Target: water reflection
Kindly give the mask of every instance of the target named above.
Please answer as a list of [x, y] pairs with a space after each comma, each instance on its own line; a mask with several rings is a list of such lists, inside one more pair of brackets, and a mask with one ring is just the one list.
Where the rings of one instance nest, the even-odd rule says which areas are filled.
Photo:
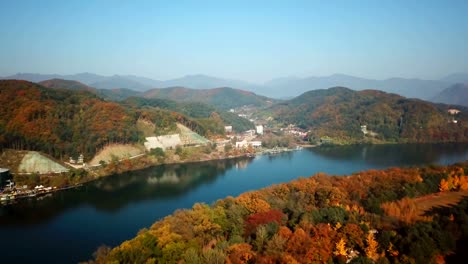
[[341, 146], [330, 146], [310, 149], [309, 151], [332, 160], [343, 161], [349, 161], [358, 160], [367, 162], [367, 163], [381, 167], [398, 166], [402, 164], [416, 165], [439, 164], [448, 164], [463, 160], [463, 156], [468, 160], [468, 144], [405, 144], [401, 145], [363, 145]]
[[131, 203], [136, 203], [147, 200], [163, 200], [179, 196], [201, 185], [213, 183], [227, 171], [234, 168], [245, 168], [253, 160], [250, 158], [235, 159], [185, 164], [164, 165], [136, 171], [110, 176], [83, 186], [78, 189], [55, 193], [50, 197], [40, 200], [29, 200], [6, 206], [0, 207], [0, 225], [6, 225], [21, 226], [46, 221], [62, 211], [85, 204], [102, 211], [112, 212], [117, 211]]
[[285, 151], [287, 152], [283, 152], [272, 154], [267, 154], [265, 155], [268, 159], [269, 162], [272, 162], [276, 160], [281, 159], [291, 160], [293, 158], [294, 152], [292, 151]]

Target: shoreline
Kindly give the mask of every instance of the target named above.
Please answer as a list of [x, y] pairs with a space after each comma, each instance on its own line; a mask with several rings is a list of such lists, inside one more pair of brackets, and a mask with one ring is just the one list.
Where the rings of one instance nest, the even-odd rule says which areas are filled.
[[[56, 192], [79, 188], [103, 178], [124, 173], [146, 169], [152, 167], [164, 165], [186, 164], [225, 160], [240, 158], [251, 158], [257, 155], [273, 155], [285, 152], [290, 152], [303, 149], [308, 149], [320, 147], [333, 146], [360, 145], [393, 145], [397, 143], [387, 142], [386, 143], [370, 144], [363, 143], [357, 144], [336, 145], [320, 144], [307, 144], [299, 145], [295, 148], [278, 148], [282, 150], [275, 152], [269, 152], [273, 149], [265, 149], [260, 152], [250, 153], [243, 153], [235, 155], [231, 155], [222, 157], [206, 158], [195, 160], [187, 160], [171, 161], [159, 163], [159, 162], [148, 162], [148, 160], [140, 162], [141, 158], [149, 157], [147, 153], [136, 155], [138, 156], [119, 160], [116, 166], [117, 171], [109, 172], [105, 172], [99, 175], [95, 170], [105, 170], [102, 165], [96, 166], [91, 166], [87, 169], [81, 168], [91, 174], [95, 174], [94, 178], [76, 183], [72, 185], [57, 187], [51, 187], [52, 189], [45, 194], [51, 194]], [[8, 200], [2, 200], [0, 205], [5, 205], [5, 202], [14, 201], [23, 201], [27, 198], [37, 198], [45, 196], [41, 194], [34, 197], [20, 197], [16, 199]], [[125, 161], [134, 161], [132, 168], [122, 170], [121, 167]], [[61, 176], [47, 174], [44, 176], [59, 177]], [[422, 144], [420, 143], [401, 143], [404, 144]], [[22, 173], [11, 173], [14, 175]]]
[[[240, 158], [250, 158], [252, 157], [250, 153], [243, 153], [238, 155], [228, 155], [230, 156], [212, 158], [196, 160], [190, 160], [172, 161], [160, 163], [156, 163], [140, 164], [140, 166], [137, 166], [130, 169], [108, 173], [105, 173], [92, 179], [86, 181], [82, 181], [75, 184], [66, 186], [58, 187], [46, 187], [48, 188], [52, 188], [45, 192], [37, 193], [34, 196], [29, 194], [34, 190], [29, 190], [23, 194], [23, 193], [18, 195], [17, 193], [5, 194], [4, 193], [0, 194], [1, 198], [0, 202], [0, 206], [3, 206], [13, 204], [16, 202], [20, 201], [20, 202], [31, 199], [37, 199], [53, 193], [79, 188], [103, 178], [124, 173], [146, 169], [151, 167], [167, 165], [183, 164], [198, 163], [212, 161], [216, 161], [233, 159]], [[132, 157], [125, 159], [119, 160], [117, 166], [122, 164], [124, 161], [131, 160], [138, 162], [138, 158], [146, 157], [148, 154], [140, 154], [136, 157]], [[88, 172], [88, 173], [92, 173], [94, 169], [105, 169], [100, 165], [98, 166], [91, 166], [91, 169], [79, 168]], [[25, 173], [12, 173], [12, 175], [22, 175]], [[51, 174], [43, 174], [46, 176], [51, 176]], [[61, 176], [54, 175], [51, 177], [59, 177]]]
[[[123, 162], [130, 160], [136, 162], [136, 166], [129, 169], [115, 171], [113, 172], [107, 172], [98, 176], [96, 176], [92, 179], [86, 181], [82, 181], [72, 185], [59, 187], [54, 187], [45, 194], [49, 194], [61, 191], [64, 191], [81, 187], [87, 184], [94, 182], [103, 178], [119, 174], [145, 169], [156, 166], [168, 165], [183, 164], [198, 163], [212, 161], [217, 161], [233, 159], [240, 158], [251, 158], [257, 155], [267, 155], [285, 152], [289, 152], [299, 150], [306, 148], [310, 148], [319, 147], [319, 145], [312, 145], [308, 144], [304, 145], [299, 145], [295, 148], [281, 148], [281, 151], [272, 153], [268, 152], [265, 153], [264, 151], [269, 151], [272, 149], [266, 149], [261, 152], [249, 153], [245, 153], [234, 155], [230, 155], [222, 157], [207, 158], [203, 158], [198, 160], [189, 160], [171, 161], [159, 163], [137, 163], [140, 158], [148, 157], [148, 153], [136, 155], [138, 156], [119, 160], [119, 161], [116, 165], [118, 166], [123, 164]], [[90, 166], [86, 169], [87, 168], [77, 168], [82, 169], [92, 174], [94, 170], [101, 170], [105, 169], [100, 165], [98, 166]], [[26, 197], [22, 197], [6, 200], [2, 200], [2, 202], [9, 201], [16, 201], [23, 200], [29, 197], [25, 196]], [[20, 174], [22, 173], [12, 173], [12, 175]], [[53, 175], [52, 177], [57, 177], [57, 175]], [[50, 176], [49, 174], [45, 174], [46, 176]], [[28, 198], [36, 198], [35, 196]], [[43, 196], [42, 194], [37, 197]], [[64, 163], [68, 165], [65, 161]], [[97, 174], [96, 172], [93, 173]]]

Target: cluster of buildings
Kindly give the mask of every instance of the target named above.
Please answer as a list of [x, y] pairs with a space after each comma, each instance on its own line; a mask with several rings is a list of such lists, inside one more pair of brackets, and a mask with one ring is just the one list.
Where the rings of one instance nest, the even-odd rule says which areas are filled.
[[256, 148], [263, 146], [261, 141], [248, 141], [245, 139], [241, 140], [243, 141], [238, 141], [237, 140], [235, 148], [246, 148], [250, 146]]
[[280, 131], [282, 131], [286, 134], [297, 136], [302, 138], [306, 137], [308, 133], [302, 129], [299, 128], [292, 124], [290, 124], [285, 128], [281, 128]]
[[[256, 125], [256, 128], [254, 129], [248, 130], [244, 132], [243, 133], [244, 136], [248, 136], [263, 135], [264, 133], [264, 126], [262, 125]], [[225, 128], [225, 133], [228, 134], [228, 135], [233, 133], [233, 128], [231, 125], [223, 127]]]
[[73, 157], [70, 157], [69, 162], [71, 164], [83, 164], [84, 162], [84, 158], [83, 154], [81, 154], [79, 155], [77, 160], [73, 159]]
[[263, 125], [256, 125], [255, 129], [253, 129], [245, 131], [240, 135], [236, 136], [233, 135], [233, 130], [232, 126], [225, 126], [225, 131], [229, 138], [236, 138], [236, 139], [240, 138], [241, 140], [235, 142], [235, 148], [246, 148], [250, 146], [256, 148], [260, 147], [262, 146], [262, 142], [257, 140], [252, 140], [258, 135], [263, 135], [264, 131], [264, 129]]

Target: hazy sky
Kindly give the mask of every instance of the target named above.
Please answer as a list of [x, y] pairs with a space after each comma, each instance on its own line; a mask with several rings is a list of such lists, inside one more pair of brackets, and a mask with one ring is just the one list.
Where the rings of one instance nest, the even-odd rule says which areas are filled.
[[277, 77], [314, 75], [318, 76], [341, 73], [371, 78], [408, 77], [435, 79], [454, 72], [468, 72], [468, 0], [372, 1], [286, 1], [223, 1], [116, 1], [90, 1], [80, 0], [36, 1], [6, 0], [0, 2], [0, 77], [21, 72], [70, 74], [84, 72], [91, 72], [104, 75], [119, 74], [133, 74], [158, 79], [166, 79], [199, 73], [227, 78], [241, 79], [258, 82]]

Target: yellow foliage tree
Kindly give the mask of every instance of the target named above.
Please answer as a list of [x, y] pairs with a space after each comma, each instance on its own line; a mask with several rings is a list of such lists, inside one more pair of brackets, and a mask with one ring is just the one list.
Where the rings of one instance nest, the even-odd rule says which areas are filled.
[[447, 180], [443, 179], [442, 179], [439, 185], [439, 191], [442, 192], [449, 191], [449, 185]]
[[333, 252], [335, 256], [347, 256], [346, 246], [346, 242], [344, 238], [341, 238], [335, 245], [335, 251]]
[[365, 249], [365, 253], [367, 257], [375, 261], [379, 258], [379, 255], [377, 251], [378, 247], [379, 246], [377, 241], [375, 240], [374, 235], [371, 231], [367, 235], [366, 239], [367, 243], [367, 247]]
[[462, 190], [468, 190], [468, 176], [461, 176], [460, 179], [459, 183], [460, 185], [459, 189]]
[[252, 250], [252, 246], [246, 243], [242, 243], [238, 244], [235, 244], [227, 248], [228, 257], [226, 259], [226, 263], [231, 264], [240, 264], [249, 263], [253, 261], [254, 261], [255, 255], [255, 254]]
[[266, 212], [270, 210], [270, 204], [261, 198], [259, 194], [256, 192], [251, 192], [247, 193], [244, 193], [235, 199], [241, 204], [248, 209], [250, 213], [255, 213]]

